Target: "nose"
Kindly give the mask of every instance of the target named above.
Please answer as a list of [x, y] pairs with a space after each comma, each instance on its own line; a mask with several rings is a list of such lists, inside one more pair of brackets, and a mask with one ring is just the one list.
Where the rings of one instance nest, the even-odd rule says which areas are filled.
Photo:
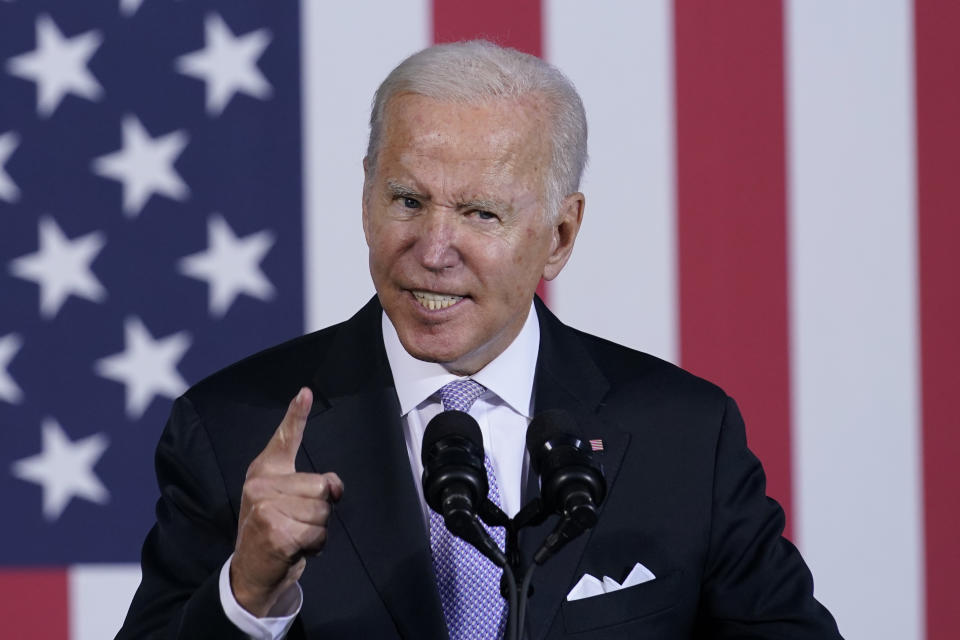
[[457, 266], [460, 262], [461, 257], [457, 245], [457, 232], [454, 213], [440, 209], [434, 209], [421, 218], [421, 224], [418, 230], [417, 247], [418, 259], [423, 267], [432, 271], [439, 271]]

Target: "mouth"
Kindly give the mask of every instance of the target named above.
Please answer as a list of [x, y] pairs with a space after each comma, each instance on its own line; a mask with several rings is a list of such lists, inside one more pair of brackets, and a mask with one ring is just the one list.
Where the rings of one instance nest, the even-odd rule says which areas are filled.
[[412, 295], [420, 305], [422, 307], [429, 310], [440, 310], [448, 308], [456, 304], [465, 297], [455, 295], [416, 290], [411, 290]]

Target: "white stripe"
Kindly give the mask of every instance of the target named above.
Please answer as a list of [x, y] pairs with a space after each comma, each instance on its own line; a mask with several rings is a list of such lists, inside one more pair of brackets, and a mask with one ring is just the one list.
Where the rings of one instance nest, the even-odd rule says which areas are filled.
[[545, 4], [545, 57], [570, 77], [582, 95], [588, 116], [591, 161], [582, 187], [587, 199], [584, 223], [570, 262], [550, 288], [551, 307], [569, 324], [676, 362], [677, 355], [674, 130], [672, 13], [669, 0], [617, 3], [615, 11], [606, 3], [592, 3], [579, 0], [549, 0]]
[[834, 613], [846, 638], [898, 639], [923, 637], [923, 572], [917, 354], [912, 12], [910, 0], [791, 0], [786, 6], [790, 218], [794, 481], [798, 542], [816, 577], [817, 595]]
[[309, 331], [350, 317], [374, 292], [367, 265], [367, 255], [361, 224], [362, 161], [366, 147], [370, 105], [375, 89], [394, 65], [410, 54], [429, 44], [430, 7], [427, 0], [400, 0], [372, 5], [362, 2], [301, 2], [302, 38], [305, 240], [305, 324]]
[[72, 565], [68, 571], [69, 631], [71, 640], [100, 640], [114, 637], [119, 630], [141, 578], [140, 567], [136, 564], [91, 564], [93, 565]]

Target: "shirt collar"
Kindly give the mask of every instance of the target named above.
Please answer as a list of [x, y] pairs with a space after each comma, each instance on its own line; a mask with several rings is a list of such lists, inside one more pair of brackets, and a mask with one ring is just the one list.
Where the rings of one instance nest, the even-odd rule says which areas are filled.
[[[540, 341], [540, 330], [536, 311], [532, 303], [526, 320], [519, 334], [501, 354], [482, 369], [470, 377], [486, 387], [518, 413], [529, 419], [531, 415], [531, 404], [533, 384]], [[384, 311], [382, 315], [382, 332], [389, 365], [392, 373], [400, 405], [401, 416], [415, 408], [444, 385], [461, 377], [448, 372], [441, 364], [422, 361], [413, 357], [403, 348], [395, 328]]]

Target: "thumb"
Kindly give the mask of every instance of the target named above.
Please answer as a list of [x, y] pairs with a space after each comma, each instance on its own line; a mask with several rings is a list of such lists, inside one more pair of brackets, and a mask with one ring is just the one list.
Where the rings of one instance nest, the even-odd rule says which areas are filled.
[[307, 418], [312, 406], [313, 399], [311, 390], [303, 386], [290, 403], [283, 419], [277, 429], [260, 456], [262, 462], [273, 470], [283, 472], [295, 472], [295, 459], [302, 440]]

